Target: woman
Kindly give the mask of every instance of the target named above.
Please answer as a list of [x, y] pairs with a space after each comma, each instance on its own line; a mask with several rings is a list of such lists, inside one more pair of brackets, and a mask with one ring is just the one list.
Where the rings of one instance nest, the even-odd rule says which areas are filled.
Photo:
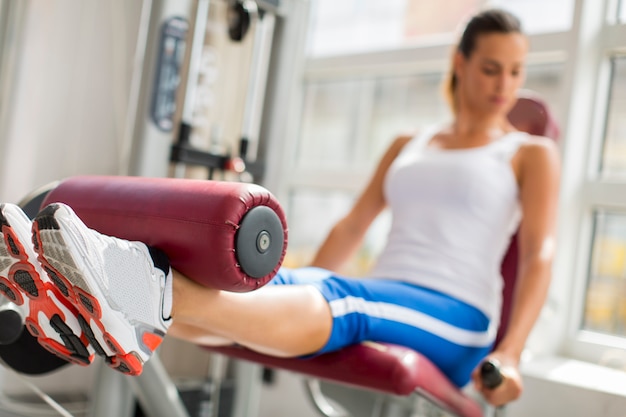
[[[166, 333], [199, 344], [239, 344], [266, 354], [291, 357], [319, 354], [366, 340], [403, 344], [427, 355], [458, 387], [466, 384], [474, 373], [474, 382], [491, 404], [500, 405], [519, 397], [522, 387], [518, 366], [523, 346], [545, 300], [553, 254], [559, 170], [558, 153], [552, 141], [517, 132], [506, 118], [524, 81], [524, 66], [528, 45], [516, 18], [504, 11], [490, 10], [476, 15], [467, 25], [453, 59], [449, 91], [454, 117], [451, 123], [435, 127], [416, 137], [398, 137], [390, 146], [354, 207], [332, 230], [313, 261], [313, 267], [292, 270], [282, 269], [267, 286], [249, 293], [233, 293], [204, 287], [170, 269], [166, 257], [142, 244], [104, 236], [87, 228], [67, 205], [55, 204], [43, 209], [33, 224], [33, 249], [30, 244], [30, 224], [15, 206], [4, 204], [1, 210], [5, 247], [1, 275], [11, 268], [12, 259], [29, 263], [37, 273], [26, 300], [41, 292], [50, 321], [31, 314], [30, 325], [50, 350], [77, 363], [90, 364], [94, 352], [106, 357], [112, 366], [125, 373], [137, 374]], [[373, 220], [388, 205], [394, 218], [387, 244], [369, 278], [353, 279], [333, 274], [353, 254]], [[491, 354], [499, 317], [501, 281], [498, 271], [509, 237], [520, 226], [520, 278], [507, 336]], [[495, 390], [483, 389], [474, 369], [488, 355], [503, 364], [504, 383]], [[129, 275], [143, 284], [142, 290], [128, 290]], [[67, 297], [70, 285], [79, 300]]]

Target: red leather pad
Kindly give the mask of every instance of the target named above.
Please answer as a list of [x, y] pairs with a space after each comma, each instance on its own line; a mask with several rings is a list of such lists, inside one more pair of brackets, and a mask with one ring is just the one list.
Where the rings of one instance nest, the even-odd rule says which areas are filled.
[[[49, 193], [43, 203], [62, 202], [69, 205], [88, 226], [102, 233], [130, 240], [138, 240], [159, 248], [167, 254], [174, 268], [203, 285], [232, 291], [243, 292], [256, 289], [267, 283], [275, 274], [279, 267], [286, 250], [287, 228], [284, 213], [274, 196], [264, 188], [254, 184], [184, 179], [107, 176], [79, 176], [65, 180]], [[284, 232], [283, 254], [274, 271], [257, 279], [247, 275], [239, 267], [235, 252], [235, 237], [243, 216], [253, 208], [262, 205], [271, 208], [280, 218]]]
[[466, 395], [450, 382], [436, 366], [426, 358], [418, 353], [405, 347], [389, 344], [368, 342], [348, 347], [341, 350], [306, 359], [277, 358], [260, 354], [244, 348], [236, 347], [211, 347], [207, 349], [229, 356], [262, 364], [269, 367], [284, 369], [339, 383], [386, 393], [405, 396], [417, 391], [461, 417], [483, 417], [482, 409], [475, 401]]

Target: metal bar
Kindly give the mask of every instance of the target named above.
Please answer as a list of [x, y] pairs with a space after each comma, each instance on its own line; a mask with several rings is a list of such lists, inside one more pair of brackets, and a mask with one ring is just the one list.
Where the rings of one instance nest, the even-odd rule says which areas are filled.
[[262, 386], [262, 366], [246, 361], [238, 360], [234, 362], [235, 386], [232, 417], [257, 417], [258, 415]]
[[133, 63], [133, 68], [124, 127], [122, 144], [119, 157], [119, 175], [128, 175], [131, 171], [131, 163], [135, 126], [141, 98], [141, 82], [146, 56], [146, 48], [149, 36], [151, 15], [153, 4], [152, 0], [143, 0]]
[[18, 63], [22, 48], [26, 15], [26, 10], [29, 2], [12, 0], [2, 0], [1, 5], [0, 38], [0, 155], [4, 155], [6, 143], [7, 132], [12, 119], [13, 106], [9, 105], [14, 102], [13, 97], [15, 93], [16, 78], [19, 74], [17, 70]]
[[129, 378], [140, 403], [147, 415], [154, 417], [190, 417], [180, 397], [176, 387], [168, 375], [158, 356], [155, 353], [149, 361], [145, 363], [142, 374], [136, 377]]
[[271, 14], [264, 14], [261, 20], [257, 14], [257, 20], [255, 24], [254, 43], [252, 54], [251, 69], [243, 121], [242, 138], [246, 138], [251, 146], [245, 160], [256, 160], [260, 127], [268, 75], [275, 22], [275, 16]]
[[182, 123], [192, 126], [194, 106], [196, 97], [197, 88], [196, 84], [200, 71], [203, 45], [206, 33], [206, 27], [209, 16], [209, 0], [198, 0], [194, 23], [190, 56], [182, 111]]
[[329, 401], [323, 393], [321, 387], [319, 379], [307, 378], [303, 380], [305, 390], [311, 402], [320, 414], [325, 417], [353, 417], [350, 413], [341, 407], [336, 406]]
[[94, 387], [91, 397], [90, 408], [88, 414], [91, 417], [130, 417], [133, 415], [134, 397], [133, 393], [129, 388], [128, 378], [124, 375], [110, 368], [102, 361], [98, 365]]
[[196, 165], [216, 169], [223, 169], [228, 158], [226, 156], [213, 154], [208, 152], [183, 145], [176, 144], [171, 146], [171, 151], [170, 162], [181, 163], [188, 165]]

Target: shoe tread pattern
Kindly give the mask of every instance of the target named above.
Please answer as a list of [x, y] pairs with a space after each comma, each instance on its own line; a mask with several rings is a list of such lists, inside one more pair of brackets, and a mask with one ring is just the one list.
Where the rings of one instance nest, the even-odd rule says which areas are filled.
[[[88, 339], [82, 335], [76, 335], [67, 324], [62, 328], [53, 324], [53, 319], [62, 321], [65, 314], [47, 295], [48, 291], [54, 293], [57, 299], [61, 299], [55, 286], [43, 280], [23, 246], [26, 242], [21, 243], [4, 213], [5, 205], [0, 205], [0, 220], [2, 239], [5, 245], [0, 245], [0, 264], [3, 272], [0, 278], [0, 292], [17, 305], [22, 306], [27, 302], [28, 313], [25, 319], [25, 327], [37, 340], [39, 344], [57, 356], [69, 362], [85, 366], [91, 363], [94, 356], [88, 352]], [[45, 318], [49, 326], [57, 333], [62, 344], [45, 333], [39, 321]], [[65, 308], [72, 312], [73, 306], [64, 303]]]
[[79, 322], [85, 335], [96, 354], [103, 357], [108, 365], [118, 371], [130, 375], [139, 375], [143, 369], [143, 359], [134, 351], [125, 351], [109, 332], [101, 321], [102, 309], [98, 300], [90, 291], [89, 286], [67, 245], [63, 236], [58, 222], [54, 217], [59, 205], [51, 204], [38, 214], [33, 225], [34, 229], [33, 236], [36, 241], [35, 247], [38, 253], [38, 258], [51, 280], [65, 298], [69, 302], [79, 311]]

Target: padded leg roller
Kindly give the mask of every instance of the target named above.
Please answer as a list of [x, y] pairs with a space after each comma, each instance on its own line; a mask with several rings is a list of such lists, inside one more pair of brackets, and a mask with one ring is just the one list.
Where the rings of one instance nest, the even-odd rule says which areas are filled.
[[230, 291], [243, 292], [254, 290], [266, 284], [275, 275], [286, 253], [287, 229], [284, 213], [276, 199], [269, 191], [257, 185], [242, 183], [183, 179], [106, 176], [80, 176], [63, 181], [47, 195], [42, 205], [59, 202], [69, 205], [89, 227], [102, 233], [130, 240], [138, 240], [162, 250], [168, 255], [173, 268], [203, 285]]

